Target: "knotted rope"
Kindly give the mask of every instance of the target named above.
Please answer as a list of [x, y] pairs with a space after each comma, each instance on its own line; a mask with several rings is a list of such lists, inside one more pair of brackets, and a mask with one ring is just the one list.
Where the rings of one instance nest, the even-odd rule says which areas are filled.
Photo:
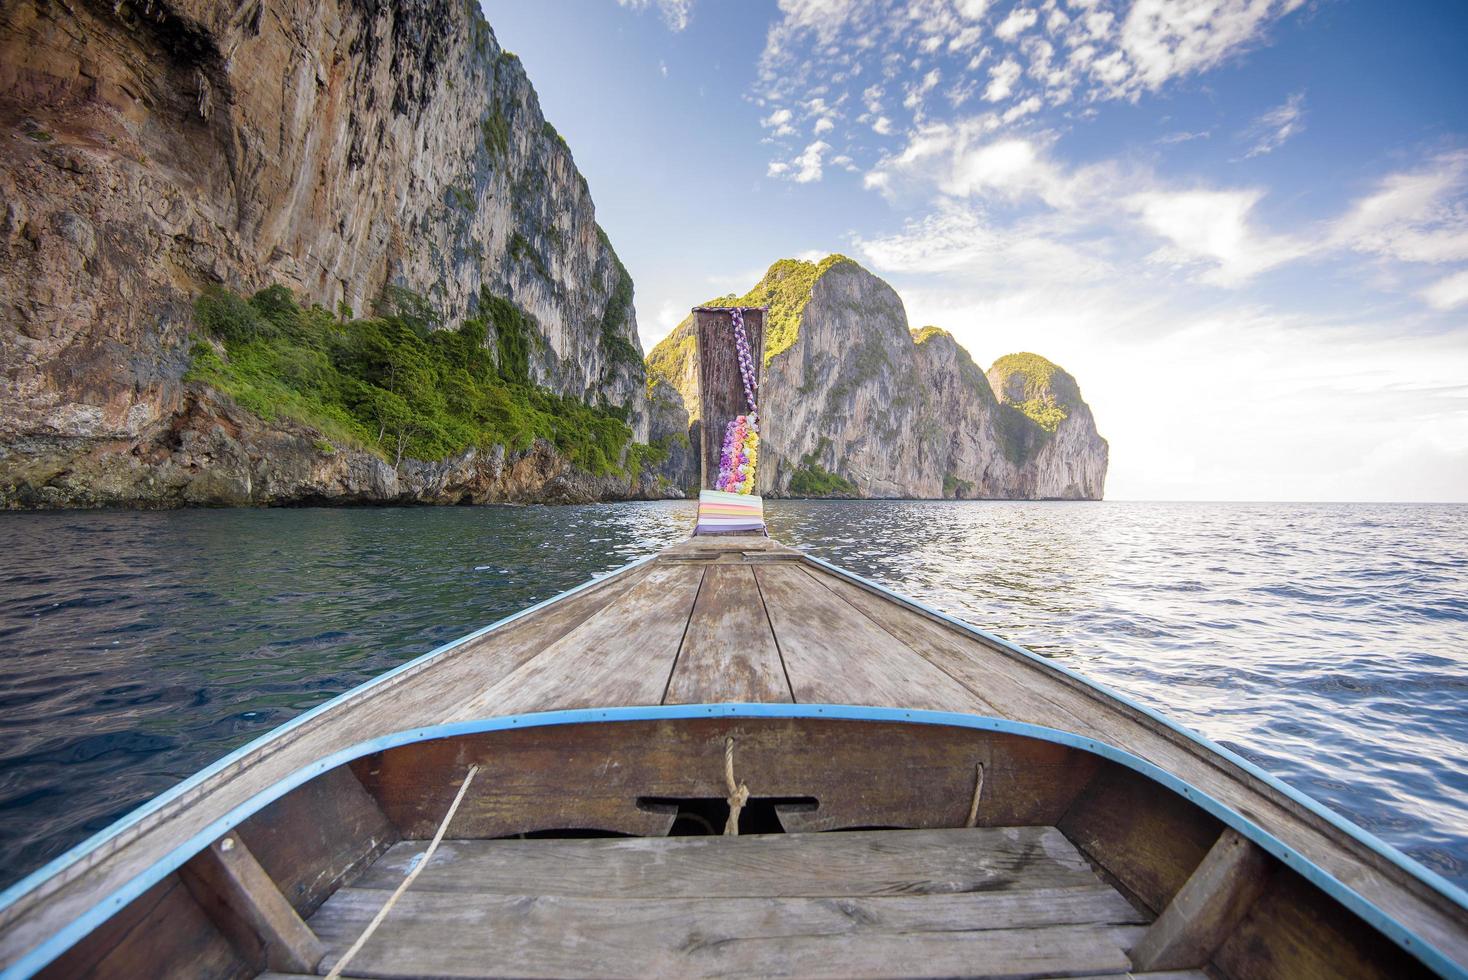
[[749, 791], [747, 785], [736, 782], [734, 771], [734, 737], [726, 737], [725, 746], [725, 778], [728, 796], [729, 814], [723, 835], [737, 836], [739, 832], [738, 827], [739, 817], [742, 809], [749, 800]]
[[476, 764], [470, 767], [457, 794], [437, 830], [428, 848], [355, 942], [336, 963], [327, 976], [327, 980], [338, 980], [346, 966], [361, 949], [384, 920], [399, 899], [428, 864], [443, 838], [452, 819], [463, 800], [469, 786], [480, 767]]
[[976, 827], [977, 823], [979, 804], [984, 783], [985, 769], [984, 764], [980, 763], [976, 767], [976, 782], [968, 815], [964, 827], [969, 828]]

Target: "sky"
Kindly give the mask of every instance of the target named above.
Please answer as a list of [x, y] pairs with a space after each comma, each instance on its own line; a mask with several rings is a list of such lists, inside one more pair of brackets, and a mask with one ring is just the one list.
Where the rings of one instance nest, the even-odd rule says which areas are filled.
[[1108, 499], [1468, 501], [1468, 57], [1468, 3], [1361, 0], [481, 0], [501, 44], [521, 57], [543, 105], [588, 180], [600, 221], [634, 278], [641, 340], [648, 350], [699, 301], [752, 286], [775, 259], [845, 253], [898, 289], [912, 324], [947, 328], [983, 367], [1012, 351], [1040, 352], [1075, 375], [1111, 448]]

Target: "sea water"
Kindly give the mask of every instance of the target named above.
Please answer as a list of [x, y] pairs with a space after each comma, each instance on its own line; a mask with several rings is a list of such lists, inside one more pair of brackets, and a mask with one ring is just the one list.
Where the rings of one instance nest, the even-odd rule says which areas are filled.
[[[776, 537], [1051, 657], [1221, 742], [1461, 885], [1468, 876], [1468, 505], [767, 501], [767, 518]], [[688, 502], [661, 502], [560, 508], [334, 509], [0, 514], [0, 886], [9, 883], [250, 738], [408, 658], [686, 536], [694, 515]]]

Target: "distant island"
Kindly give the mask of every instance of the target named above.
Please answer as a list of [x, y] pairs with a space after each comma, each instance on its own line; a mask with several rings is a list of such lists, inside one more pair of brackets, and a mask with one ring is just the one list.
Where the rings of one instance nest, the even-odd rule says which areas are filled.
[[[901, 300], [889, 285], [845, 256], [831, 255], [818, 263], [787, 259], [776, 262], [747, 294], [711, 299], [707, 305], [768, 306], [762, 434], [765, 455], [760, 488], [766, 496], [1028, 499], [1101, 499], [1109, 451], [1073, 377], [1038, 354], [1020, 353], [1001, 357], [985, 374], [946, 330], [933, 326], [911, 330]], [[647, 355], [650, 399], [681, 404], [695, 425], [698, 418], [695, 340], [689, 317]]]
[[[0, 160], [6, 203], [0, 237], [0, 508], [387, 503], [579, 502], [684, 496], [700, 482], [689, 430], [699, 423], [687, 323], [642, 358], [629, 275], [597, 221], [588, 187], [515, 56], [503, 50], [477, 7], [438, 0], [394, 8], [384, 17], [355, 6], [334, 32], [316, 24], [299, 48], [240, 19], [196, 19], [184, 9], [124, 3], [35, 10], [29, 58], [1, 102], [18, 127]], [[851, 260], [834, 255], [818, 263], [780, 260], [748, 294], [719, 301], [770, 306], [761, 491], [770, 496], [826, 496], [1099, 499], [1108, 453], [1074, 378], [1038, 354], [1009, 354], [984, 373], [943, 329], [911, 330], [896, 292]]]

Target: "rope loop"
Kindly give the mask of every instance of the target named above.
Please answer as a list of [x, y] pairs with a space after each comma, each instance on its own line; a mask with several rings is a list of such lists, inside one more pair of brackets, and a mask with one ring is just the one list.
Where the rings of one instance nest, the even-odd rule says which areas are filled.
[[725, 739], [725, 764], [724, 769], [729, 813], [724, 832], [725, 836], [737, 836], [739, 832], [738, 827], [739, 817], [743, 807], [747, 804], [750, 796], [747, 785], [736, 781], [734, 773], [734, 738], [730, 736]]

